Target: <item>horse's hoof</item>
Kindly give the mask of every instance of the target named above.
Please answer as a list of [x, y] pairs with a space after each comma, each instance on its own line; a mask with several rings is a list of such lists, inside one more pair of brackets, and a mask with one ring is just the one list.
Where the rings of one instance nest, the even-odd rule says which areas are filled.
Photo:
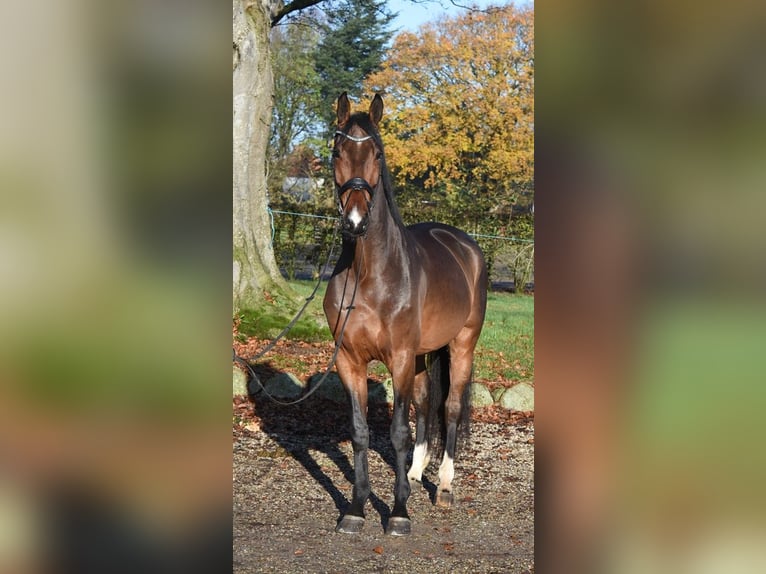
[[409, 518], [399, 517], [390, 517], [388, 523], [386, 533], [387, 535], [396, 536], [405, 536], [411, 534], [411, 521]]
[[350, 515], [345, 515], [340, 521], [336, 527], [336, 532], [351, 534], [356, 534], [361, 532], [364, 525], [365, 519], [362, 517]]
[[454, 501], [454, 497], [452, 493], [448, 491], [441, 491], [437, 494], [436, 505], [442, 507], [451, 507]]

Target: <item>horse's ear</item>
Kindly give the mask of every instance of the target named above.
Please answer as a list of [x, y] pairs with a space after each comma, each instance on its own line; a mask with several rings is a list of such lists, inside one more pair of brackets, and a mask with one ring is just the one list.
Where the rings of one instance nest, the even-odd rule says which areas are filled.
[[348, 121], [350, 117], [350, 105], [348, 97], [347, 92], [343, 92], [339, 97], [337, 103], [337, 123], [338, 127], [345, 125]]
[[369, 115], [372, 122], [376, 127], [378, 126], [383, 114], [383, 100], [379, 93], [376, 93], [371, 103], [369, 111]]

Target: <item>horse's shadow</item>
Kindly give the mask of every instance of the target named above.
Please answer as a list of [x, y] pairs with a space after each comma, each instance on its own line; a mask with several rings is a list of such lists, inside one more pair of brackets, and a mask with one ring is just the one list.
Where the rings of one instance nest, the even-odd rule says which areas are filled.
[[[293, 458], [301, 464], [309, 474], [331, 497], [339, 513], [338, 521], [344, 514], [351, 502], [316, 461], [311, 451], [321, 452], [335, 464], [349, 483], [354, 484], [354, 470], [352, 461], [340, 447], [341, 443], [351, 440], [350, 427], [350, 408], [348, 398], [342, 403], [323, 398], [314, 394], [296, 405], [279, 405], [260, 392], [250, 396], [253, 412], [261, 421], [260, 428]], [[388, 404], [380, 402], [371, 402], [368, 406], [368, 423], [370, 434], [369, 450], [379, 454], [383, 460], [391, 469], [395, 469], [395, 458], [390, 439], [391, 412]], [[370, 499], [373, 508], [381, 516], [381, 524], [385, 529], [392, 510], [375, 492], [371, 492]], [[261, 382], [284, 372], [268, 362], [252, 365], [256, 375]], [[368, 385], [380, 384], [368, 378]], [[252, 389], [259, 389], [257, 385], [251, 385]]]

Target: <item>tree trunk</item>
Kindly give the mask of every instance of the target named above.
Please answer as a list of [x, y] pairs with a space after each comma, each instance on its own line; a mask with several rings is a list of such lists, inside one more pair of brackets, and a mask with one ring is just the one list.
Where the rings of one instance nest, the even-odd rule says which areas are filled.
[[258, 308], [264, 300], [264, 292], [284, 291], [289, 289], [278, 271], [271, 242], [272, 229], [268, 209], [266, 178], [266, 155], [272, 111], [273, 79], [269, 49], [270, 13], [279, 4], [273, 0], [233, 0], [233, 287], [234, 314], [242, 310]]

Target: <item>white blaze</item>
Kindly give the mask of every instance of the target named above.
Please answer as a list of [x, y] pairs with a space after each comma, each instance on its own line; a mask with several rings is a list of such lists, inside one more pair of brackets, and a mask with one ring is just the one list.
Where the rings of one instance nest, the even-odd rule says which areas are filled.
[[349, 214], [348, 217], [355, 227], [359, 225], [363, 218], [361, 214], [355, 206]]

